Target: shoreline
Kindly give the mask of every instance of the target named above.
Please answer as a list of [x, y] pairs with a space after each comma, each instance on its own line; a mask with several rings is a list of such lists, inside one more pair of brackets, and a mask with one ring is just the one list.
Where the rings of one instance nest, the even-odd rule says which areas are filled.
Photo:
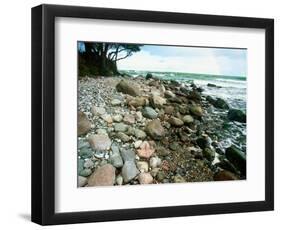
[[[220, 143], [220, 137], [215, 133], [221, 130], [223, 125], [227, 126], [232, 124], [244, 125], [245, 114], [241, 111], [231, 109], [227, 103], [222, 99], [213, 98], [202, 94], [202, 88], [198, 87], [193, 83], [181, 83], [171, 80], [161, 80], [152, 76], [132, 78], [115, 76], [117, 77], [79, 78], [78, 127], [79, 132], [78, 143], [78, 161], [79, 187], [86, 186], [97, 186], [135, 184], [147, 184], [192, 182], [220, 180], [234, 180], [245, 179], [246, 171], [245, 167], [246, 161], [246, 153], [232, 146], [225, 149]], [[209, 87], [216, 87], [214, 84]]]

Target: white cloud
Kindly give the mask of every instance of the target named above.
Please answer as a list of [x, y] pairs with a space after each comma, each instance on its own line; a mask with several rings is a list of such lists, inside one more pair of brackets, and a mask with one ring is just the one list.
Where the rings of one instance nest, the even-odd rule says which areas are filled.
[[[204, 52], [204, 55], [190, 56], [164, 57], [155, 55], [151, 55], [148, 51], [143, 51], [134, 54], [130, 57], [126, 59], [120, 60], [118, 63], [118, 68], [125, 70], [142, 70], [155, 71], [184, 72], [195, 73], [218, 74], [222, 74], [221, 66], [220, 65], [219, 60], [211, 50], [207, 50], [209, 51]], [[224, 59], [224, 64], [227, 62]]]

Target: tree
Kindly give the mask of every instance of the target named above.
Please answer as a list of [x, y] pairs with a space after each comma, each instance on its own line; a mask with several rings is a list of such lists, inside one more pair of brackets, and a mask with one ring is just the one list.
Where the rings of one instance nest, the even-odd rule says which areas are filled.
[[134, 53], [140, 51], [141, 45], [130, 44], [110, 43], [100, 43], [84, 42], [79, 44], [78, 50], [79, 64], [79, 76], [90, 75], [101, 75], [106, 76], [119, 74], [117, 67], [117, 62], [130, 56]]

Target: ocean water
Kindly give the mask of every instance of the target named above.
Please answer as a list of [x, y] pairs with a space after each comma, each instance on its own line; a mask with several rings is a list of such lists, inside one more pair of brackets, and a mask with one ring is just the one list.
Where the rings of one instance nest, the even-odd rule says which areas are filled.
[[[222, 75], [200, 74], [189, 73], [167, 72], [157, 72], [145, 71], [125, 70], [127, 71], [122, 71], [134, 77], [141, 76], [139, 75], [146, 76], [147, 73], [151, 73], [154, 76], [161, 79], [170, 80], [175, 80], [181, 82], [188, 82], [192, 81], [198, 86], [204, 89], [203, 94], [208, 95], [215, 97], [219, 97], [227, 101], [230, 107], [240, 109], [246, 111], [247, 84], [245, 76], [228, 76]], [[221, 87], [222, 88], [212, 87], [208, 87], [207, 84], [211, 83]]]

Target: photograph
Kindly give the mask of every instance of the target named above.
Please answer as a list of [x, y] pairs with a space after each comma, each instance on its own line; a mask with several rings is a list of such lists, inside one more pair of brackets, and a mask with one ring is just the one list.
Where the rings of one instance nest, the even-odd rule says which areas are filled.
[[137, 185], [198, 182], [210, 182], [246, 179], [246, 153], [247, 127], [246, 123], [247, 71], [247, 49], [243, 48], [219, 47], [202, 47], [144, 44], [113, 43], [89, 41], [77, 41], [78, 112], [77, 139], [77, 187]]

